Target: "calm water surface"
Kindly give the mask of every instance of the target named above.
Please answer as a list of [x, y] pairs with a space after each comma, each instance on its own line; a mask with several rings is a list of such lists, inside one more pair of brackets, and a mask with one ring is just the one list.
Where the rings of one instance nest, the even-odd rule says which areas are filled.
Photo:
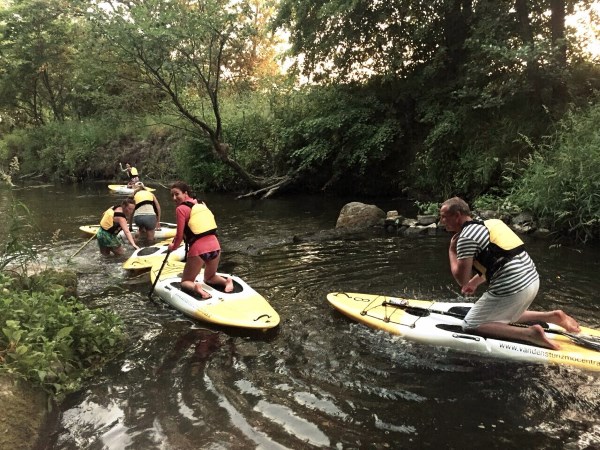
[[[444, 301], [460, 300], [447, 263], [448, 236], [417, 238], [398, 237], [381, 231], [345, 238], [292, 241], [292, 237], [334, 227], [340, 209], [349, 199], [318, 197], [293, 197], [263, 201], [235, 200], [233, 196], [209, 195], [205, 199], [217, 217], [224, 252], [220, 269], [239, 275], [270, 301], [282, 318], [281, 326], [267, 334], [218, 328], [190, 320], [157, 299], [148, 301], [149, 280], [145, 276], [133, 277], [120, 267], [125, 258], [102, 258], [93, 241], [68, 264], [79, 275], [79, 295], [90, 307], [111, 309], [124, 318], [131, 341], [125, 352], [90, 382], [86, 389], [70, 396], [59, 408], [56, 427], [49, 433], [44, 449], [305, 449], [412, 448], [477, 449], [485, 448], [572, 449], [600, 448], [600, 374], [569, 368], [506, 362], [417, 345], [349, 321], [326, 304], [326, 293], [338, 290], [408, 296]], [[32, 214], [28, 238], [36, 246], [45, 264], [62, 265], [86, 240], [77, 227], [98, 222], [102, 212], [117, 200], [102, 183], [82, 186], [50, 186], [0, 190], [1, 236], [5, 236], [13, 198], [27, 205]], [[543, 281], [535, 308], [565, 308], [588, 326], [600, 328], [599, 284], [600, 248], [553, 248], [545, 241], [527, 240]], [[156, 186], [165, 221], [174, 221], [174, 209], [167, 190]], [[398, 201], [351, 199], [376, 204], [384, 210], [404, 208]]]

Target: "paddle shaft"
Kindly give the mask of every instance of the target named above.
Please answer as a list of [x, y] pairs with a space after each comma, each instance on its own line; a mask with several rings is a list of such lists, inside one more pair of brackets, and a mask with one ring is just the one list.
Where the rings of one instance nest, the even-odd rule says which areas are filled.
[[90, 242], [96, 237], [96, 233], [94, 233], [89, 239], [89, 240], [84, 243], [74, 254], [69, 257], [69, 259], [71, 259], [75, 256]]
[[156, 285], [159, 280], [160, 275], [166, 263], [171, 252], [172, 251], [168, 250], [165, 257], [158, 272], [152, 285], [151, 289], [148, 294], [148, 297], [151, 298], [152, 294], [154, 291]]
[[[463, 320], [466, 314], [455, 312], [438, 310], [421, 307], [413, 306], [407, 303], [391, 301], [384, 301], [381, 305], [388, 305], [400, 308], [406, 310], [410, 313], [411, 310], [416, 312], [417, 311], [424, 313], [432, 313], [454, 317]], [[595, 340], [589, 340], [581, 336], [579, 336], [563, 331], [542, 326], [543, 330], [548, 333], [558, 334], [569, 338], [579, 345], [593, 350], [600, 351], [600, 342], [595, 342]], [[528, 324], [510, 323], [511, 326], [524, 327], [528, 327]], [[594, 339], [591, 336], [590, 339]]]

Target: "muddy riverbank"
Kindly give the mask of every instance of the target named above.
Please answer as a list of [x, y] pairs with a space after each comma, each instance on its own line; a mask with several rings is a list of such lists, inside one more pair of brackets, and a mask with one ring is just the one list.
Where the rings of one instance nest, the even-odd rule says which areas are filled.
[[48, 417], [47, 408], [47, 395], [40, 389], [36, 389], [26, 382], [15, 378], [10, 375], [0, 375], [0, 412], [0, 449], [35, 449]]

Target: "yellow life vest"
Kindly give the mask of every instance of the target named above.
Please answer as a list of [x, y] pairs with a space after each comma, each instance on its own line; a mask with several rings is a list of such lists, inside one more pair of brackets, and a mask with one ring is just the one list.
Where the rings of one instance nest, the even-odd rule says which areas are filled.
[[483, 225], [488, 229], [490, 236], [490, 242], [487, 248], [474, 258], [473, 265], [476, 272], [485, 276], [487, 281], [491, 280], [496, 272], [515, 256], [525, 251], [524, 243], [516, 234], [513, 230], [500, 219], [490, 219], [485, 221], [473, 220], [464, 223], [463, 228], [471, 224], [479, 224]]
[[204, 236], [212, 234], [216, 234], [217, 228], [216, 222], [212, 213], [204, 203], [200, 203], [194, 204], [190, 202], [181, 203], [191, 208], [190, 217], [184, 231], [184, 238], [187, 244], [190, 245], [196, 240]]
[[143, 205], [148, 204], [152, 204], [154, 207], [154, 197], [152, 193], [146, 190], [139, 190], [139, 191], [135, 193], [134, 198], [135, 204], [135, 208], [136, 210]]
[[114, 217], [120, 217], [127, 218], [123, 212], [115, 212], [118, 205], [110, 208], [104, 212], [102, 217], [100, 223], [101, 228], [108, 232], [112, 234], [118, 234], [122, 227], [117, 223], [114, 222]]
[[129, 173], [130, 177], [138, 176], [138, 171], [135, 167], [131, 167], [129, 170]]

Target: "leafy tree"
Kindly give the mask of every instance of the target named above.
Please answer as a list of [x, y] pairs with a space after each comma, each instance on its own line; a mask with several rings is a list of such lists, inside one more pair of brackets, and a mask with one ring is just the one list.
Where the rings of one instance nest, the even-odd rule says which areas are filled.
[[476, 194], [499, 181], [502, 165], [507, 160], [517, 160], [529, 151], [518, 135], [526, 135], [535, 140], [540, 139], [556, 119], [561, 117], [570, 101], [583, 101], [591, 92], [596, 78], [588, 70], [586, 83], [570, 81], [574, 74], [573, 55], [577, 49], [565, 24], [565, 16], [576, 7], [590, 2], [568, 0], [503, 2], [496, 0], [443, 0], [431, 2], [415, 2], [407, 0], [376, 2], [333, 0], [283, 0], [274, 26], [289, 30], [293, 54], [298, 56], [298, 68], [313, 81], [335, 83], [361, 81], [367, 89], [378, 81], [399, 92], [409, 92], [414, 106], [413, 122], [408, 127], [421, 137], [411, 170], [415, 187], [436, 194], [464, 193]]
[[60, 121], [65, 119], [68, 100], [74, 82], [73, 77], [74, 70], [73, 61], [74, 52], [73, 41], [76, 36], [76, 25], [69, 16], [68, 11], [69, 2], [65, 0], [14, 0], [9, 6], [0, 11], [0, 31], [2, 38], [0, 45], [0, 106], [11, 111], [9, 115], [15, 124], [29, 123], [42, 124], [49, 119]]
[[168, 2], [160, 0], [136, 0], [127, 2], [93, 2], [95, 7], [90, 10], [90, 19], [102, 41], [110, 44], [120, 61], [133, 67], [131, 82], [149, 85], [159, 91], [168, 101], [168, 108], [184, 121], [186, 130], [198, 139], [209, 141], [214, 155], [238, 174], [251, 187], [257, 189], [277, 189], [290, 181], [288, 176], [277, 176], [259, 177], [249, 172], [232, 156], [230, 147], [223, 139], [223, 123], [220, 106], [220, 97], [223, 83], [235, 77], [252, 73], [250, 59], [244, 57], [248, 54], [257, 56], [256, 44], [250, 45], [250, 53], [246, 52], [248, 45], [259, 31], [256, 26], [256, 2], [244, 1], [233, 3], [221, 0], [207, 0], [200, 2], [188, 0], [177, 0]]

